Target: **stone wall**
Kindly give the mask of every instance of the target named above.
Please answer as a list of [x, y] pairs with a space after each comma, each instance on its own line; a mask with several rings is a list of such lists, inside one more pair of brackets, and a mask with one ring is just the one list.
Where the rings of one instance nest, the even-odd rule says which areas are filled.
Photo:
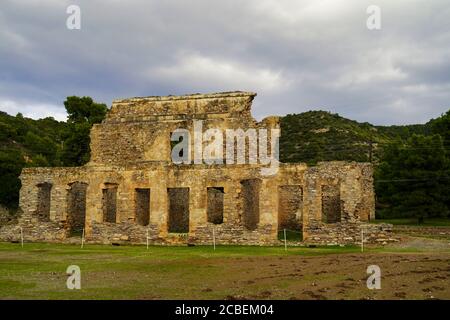
[[321, 185], [322, 208], [321, 206], [322, 214], [322, 221], [329, 224], [339, 222], [341, 221], [341, 215], [342, 207], [341, 209], [340, 191], [340, 187], [337, 183], [336, 185], [332, 184], [332, 185]]
[[86, 200], [87, 184], [82, 182], [75, 182], [70, 184], [67, 193], [67, 226], [68, 232], [72, 235], [81, 235], [85, 225], [86, 213]]
[[265, 119], [259, 124], [252, 117], [250, 111], [252, 101], [256, 94], [244, 92], [232, 92], [234, 93], [199, 95], [139, 98], [119, 100], [114, 101], [111, 109], [103, 123], [94, 125], [91, 131], [91, 164], [108, 164], [119, 165], [143, 162], [165, 161], [170, 162], [171, 148], [170, 137], [172, 132], [178, 129], [188, 129], [193, 137], [194, 120], [202, 121], [204, 131], [209, 128], [230, 129], [240, 128], [244, 129], [251, 128], [278, 126], [278, 122], [271, 118]]
[[345, 223], [340, 222], [314, 229], [313, 228], [309, 229], [308, 237], [305, 242], [309, 244], [326, 245], [355, 244], [360, 244], [362, 235], [364, 238], [364, 243], [373, 244], [384, 244], [397, 241], [397, 237], [392, 232], [392, 225], [388, 224], [375, 224], [353, 223]]
[[[187, 164], [177, 165], [171, 162], [170, 153], [171, 146], [170, 135], [176, 128], [185, 128], [192, 133], [193, 120], [202, 120], [203, 128], [237, 129], [279, 128], [278, 117], [269, 117], [258, 123], [251, 117], [250, 108], [255, 94], [242, 92], [220, 94], [167, 97], [135, 98], [115, 101], [105, 121], [93, 127], [91, 134], [91, 162], [86, 166], [75, 168], [25, 168], [21, 175], [20, 207], [22, 211], [18, 225], [0, 228], [0, 239], [9, 241], [17, 238], [20, 225], [27, 241], [73, 241], [72, 235], [79, 238], [80, 229], [84, 229], [87, 243], [144, 243], [149, 239], [150, 243], [161, 244], [211, 243], [214, 233], [218, 244], [244, 244], [265, 245], [278, 244], [277, 231], [286, 227], [302, 233], [304, 241], [315, 243], [356, 243], [361, 223], [374, 219], [374, 197], [371, 164], [350, 162], [325, 162], [309, 168], [306, 164], [281, 164], [275, 175], [262, 175], [263, 164]], [[255, 146], [257, 142], [247, 139], [247, 147]], [[376, 234], [388, 231], [387, 227]], [[211, 190], [221, 191], [212, 195]]]
[[215, 224], [223, 224], [224, 200], [224, 192], [223, 188], [219, 187], [208, 187], [207, 190], [207, 218], [208, 216], [207, 222]]
[[149, 224], [150, 218], [150, 189], [146, 188], [136, 188], [135, 193], [135, 208], [136, 213], [135, 222], [139, 225], [143, 226], [147, 226]]
[[[278, 244], [279, 213], [288, 212], [297, 218], [296, 223], [290, 227], [304, 234], [305, 242], [324, 243], [344, 243], [357, 242], [357, 234], [364, 217], [370, 217], [373, 209], [361, 194], [368, 182], [364, 177], [368, 168], [366, 164], [339, 162], [326, 162], [314, 167], [308, 167], [304, 164], [282, 164], [275, 176], [261, 176], [259, 165], [212, 166], [198, 165], [168, 166], [156, 163], [126, 167], [89, 166], [78, 168], [25, 168], [21, 177], [23, 186], [20, 199], [23, 212], [20, 222], [30, 240], [55, 241], [70, 237], [71, 192], [75, 183], [85, 186], [86, 202], [77, 206], [86, 209], [85, 231], [87, 241], [106, 243], [121, 241], [129, 243], [145, 243], [148, 232], [151, 243], [211, 243], [214, 229], [217, 239], [222, 243], [261, 244]], [[177, 209], [188, 211], [188, 229], [185, 236], [169, 230], [170, 189], [185, 188], [190, 192], [184, 194], [183, 200], [175, 198], [176, 207], [184, 202], [189, 206]], [[339, 186], [340, 194], [341, 221], [334, 223], [324, 223], [322, 215], [322, 187], [328, 184]], [[223, 192], [222, 224], [208, 221], [208, 191], [212, 188], [220, 188]], [[50, 196], [50, 222], [40, 221], [39, 206], [40, 185], [43, 181], [52, 185]], [[144, 226], [138, 219], [143, 205], [136, 199], [142, 190], [148, 190], [150, 195], [147, 212], [149, 212], [148, 225]], [[105, 220], [108, 211], [104, 207], [113, 206], [115, 210], [115, 222]], [[105, 201], [105, 193], [112, 188], [115, 194], [108, 205]], [[287, 189], [291, 196], [283, 195]], [[301, 208], [300, 214], [296, 208]], [[298, 217], [302, 218], [301, 224]]]
[[255, 230], [259, 222], [260, 212], [260, 195], [261, 181], [258, 179], [247, 179], [241, 181], [241, 193], [240, 193], [242, 204], [242, 213], [241, 217], [242, 225], [248, 230]]
[[170, 188], [167, 190], [168, 194], [169, 209], [168, 212], [168, 231], [172, 233], [189, 233], [189, 216], [190, 218], [189, 203], [190, 197], [189, 188], [183, 187], [185, 188]]
[[10, 211], [6, 208], [0, 205], [0, 227], [8, 224], [12, 224], [17, 223], [17, 216], [14, 214], [10, 213]]

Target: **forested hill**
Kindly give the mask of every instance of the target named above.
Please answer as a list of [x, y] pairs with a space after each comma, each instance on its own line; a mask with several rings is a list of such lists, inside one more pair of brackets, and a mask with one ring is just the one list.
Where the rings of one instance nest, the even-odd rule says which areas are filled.
[[48, 118], [36, 120], [25, 118], [20, 114], [12, 116], [0, 111], [0, 204], [9, 208], [13, 208], [17, 207], [18, 195], [20, 188], [20, 182], [18, 177], [23, 167], [28, 166], [55, 166], [60, 165], [59, 157], [63, 139], [63, 133], [67, 125], [65, 122], [59, 122], [52, 118]]
[[405, 141], [414, 134], [420, 134], [427, 135], [431, 133], [430, 122], [424, 124], [397, 126], [375, 126], [369, 123], [360, 123], [356, 121], [344, 118], [338, 115], [323, 111], [311, 111], [303, 113], [287, 115], [281, 119], [280, 157], [282, 162], [306, 162], [312, 165], [318, 161], [338, 160], [371, 161], [377, 161], [384, 146], [397, 142]]
[[[371, 148], [374, 162], [378, 159], [382, 147], [395, 142], [405, 141], [414, 134], [430, 135], [431, 131], [431, 121], [426, 124], [395, 126], [375, 126], [369, 123], [361, 123], [324, 111], [310, 111], [298, 114], [290, 114], [281, 118], [282, 135], [280, 141], [280, 153], [282, 162], [303, 162], [314, 163], [318, 161], [339, 160], [369, 161]], [[20, 113], [16, 116], [12, 116], [0, 111], [0, 162], [6, 158], [13, 158], [27, 166], [49, 166], [72, 165], [63, 160], [62, 154], [64, 142], [70, 134], [70, 127], [67, 122], [58, 121], [50, 117], [37, 120], [23, 117]]]
[[86, 163], [89, 159], [89, 132], [92, 125], [102, 121], [108, 109], [105, 104], [96, 103], [89, 97], [68, 97], [64, 103], [68, 116], [67, 122], [58, 121], [50, 117], [37, 120], [23, 117], [19, 112], [15, 117], [0, 110], [0, 205], [12, 209], [17, 208], [20, 185], [19, 175], [23, 167], [70, 166], [77, 166]]
[[31, 166], [55, 166], [60, 164], [58, 157], [63, 141], [64, 132], [68, 123], [58, 121], [50, 117], [37, 120], [23, 117], [20, 113], [16, 116], [12, 116], [0, 111], [0, 153], [3, 157], [10, 155], [20, 154], [20, 160]]

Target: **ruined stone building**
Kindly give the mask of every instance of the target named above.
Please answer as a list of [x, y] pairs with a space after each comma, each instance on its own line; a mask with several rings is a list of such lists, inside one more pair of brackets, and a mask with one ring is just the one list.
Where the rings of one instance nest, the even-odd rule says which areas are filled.
[[[303, 163], [281, 164], [275, 175], [261, 175], [262, 164], [173, 164], [171, 157], [171, 133], [179, 127], [191, 131], [194, 120], [202, 120], [204, 129], [211, 128], [279, 128], [278, 118], [270, 117], [258, 122], [251, 117], [251, 104], [256, 94], [245, 92], [135, 98], [114, 101], [105, 121], [92, 127], [91, 134], [91, 160], [86, 166], [69, 168], [25, 168], [21, 174], [20, 211], [19, 225], [3, 227], [0, 231], [0, 239], [16, 240], [21, 226], [26, 241], [67, 241], [80, 236], [84, 228], [86, 241], [94, 243], [145, 243], [148, 238], [153, 244], [210, 244], [214, 235], [218, 244], [279, 244], [278, 232], [284, 228], [302, 233], [304, 241], [312, 243], [353, 243], [358, 241], [361, 225], [374, 217], [374, 195], [371, 164], [366, 163], [344, 162], [323, 162], [312, 168]], [[370, 233], [376, 237], [383, 232], [382, 228], [372, 225]]]

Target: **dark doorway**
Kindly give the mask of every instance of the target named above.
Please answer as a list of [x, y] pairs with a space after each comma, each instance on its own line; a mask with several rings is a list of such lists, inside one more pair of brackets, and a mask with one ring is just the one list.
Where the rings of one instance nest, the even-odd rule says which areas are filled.
[[339, 185], [322, 185], [322, 221], [326, 223], [335, 223], [341, 221], [341, 211], [340, 194], [340, 190]]
[[150, 189], [142, 189], [139, 188], [135, 189], [135, 217], [136, 223], [142, 226], [146, 226], [149, 225], [150, 217]]
[[69, 185], [70, 189], [68, 190], [67, 201], [67, 214], [68, 212], [67, 222], [70, 236], [81, 235], [83, 230], [85, 226], [86, 212], [86, 202], [87, 184], [82, 182], [75, 182]]
[[224, 188], [220, 187], [207, 187], [207, 221], [214, 224], [223, 224], [224, 199]]
[[168, 219], [168, 231], [172, 233], [189, 233], [189, 188], [167, 188], [168, 194], [169, 210]]
[[244, 227], [248, 230], [255, 230], [259, 222], [260, 215], [259, 198], [261, 185], [261, 181], [258, 179], [250, 179], [246, 180], [241, 180], [241, 194], [243, 202], [243, 209], [242, 222]]
[[39, 221], [46, 222], [50, 221], [50, 210], [51, 194], [52, 184], [50, 183], [45, 182], [37, 185], [38, 189], [37, 200], [37, 204], [36, 213], [39, 220]]
[[278, 207], [278, 229], [281, 230], [285, 229], [298, 231], [302, 231], [302, 213], [303, 191], [302, 187], [299, 185], [286, 185], [282, 186], [279, 186], [278, 191], [279, 206]]
[[118, 188], [117, 184], [105, 184], [105, 188], [102, 190], [103, 194], [102, 203], [104, 222], [116, 223], [117, 200], [117, 188]]

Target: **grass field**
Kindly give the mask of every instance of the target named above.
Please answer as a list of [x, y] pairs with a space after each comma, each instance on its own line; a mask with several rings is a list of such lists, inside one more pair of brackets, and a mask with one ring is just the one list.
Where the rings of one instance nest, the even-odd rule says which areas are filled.
[[[290, 247], [286, 253], [283, 247], [244, 247], [218, 246], [215, 252], [210, 246], [182, 247], [150, 247], [148, 251], [144, 246], [111, 246], [89, 245], [82, 249], [75, 245], [25, 244], [24, 249], [18, 244], [0, 243], [0, 299], [228, 299], [397, 299], [401, 298], [424, 299], [431, 298], [450, 299], [450, 246], [445, 242], [429, 239], [416, 240], [410, 245], [392, 246], [381, 248], [372, 247], [362, 254], [359, 247], [330, 247], [318, 248]], [[382, 272], [382, 290], [369, 290], [366, 286], [366, 267], [372, 264], [380, 265]], [[78, 265], [81, 269], [82, 290], [67, 290], [65, 269], [70, 265]]]

